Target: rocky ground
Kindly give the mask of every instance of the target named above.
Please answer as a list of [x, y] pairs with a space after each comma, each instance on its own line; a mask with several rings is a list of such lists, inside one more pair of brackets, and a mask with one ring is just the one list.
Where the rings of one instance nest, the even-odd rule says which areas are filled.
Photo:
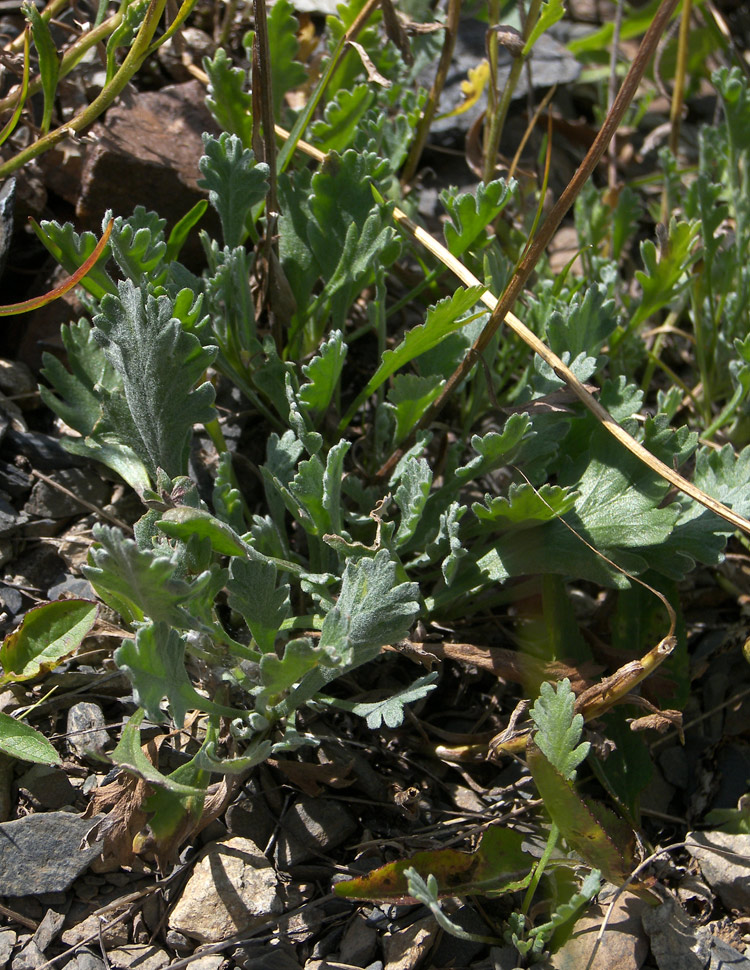
[[[224, 970], [317, 970], [343, 968], [513, 970], [518, 959], [512, 947], [455, 939], [422, 906], [356, 904], [331, 896], [332, 881], [422, 849], [470, 845], [488, 825], [512, 819], [534, 838], [539, 810], [526, 773], [515, 762], [455, 764], [439, 758], [439, 740], [498, 730], [514, 705], [518, 690], [499, 660], [503, 634], [485, 629], [450, 631], [456, 649], [436, 661], [441, 685], [400, 729], [369, 732], [344, 715], [310, 715], [309, 727], [323, 739], [319, 750], [268, 762], [228, 791], [216, 785], [211, 794], [220, 810], [183, 848], [176, 862], [159, 870], [133, 815], [134, 781], [105, 762], [134, 706], [129, 683], [110, 660], [121, 633], [117, 617], [103, 610], [84, 651], [36, 684], [0, 691], [0, 711], [16, 713], [35, 707], [29, 720], [54, 742], [64, 759], [61, 767], [30, 766], [0, 756], [0, 970], [106, 970], [110, 968]], [[685, 745], [673, 732], [652, 741], [653, 775], [641, 803], [646, 836], [656, 848], [682, 842], [653, 866], [665, 900], [658, 909], [627, 893], [617, 903], [590, 968], [604, 970], [750, 967], [750, 835], [729, 835], [700, 825], [709, 809], [732, 809], [747, 791], [750, 765], [746, 699], [750, 693], [750, 669], [742, 653], [750, 572], [745, 548], [734, 544], [720, 576], [697, 572], [684, 596], [693, 690], [684, 713]], [[68, 454], [59, 443], [61, 429], [40, 403], [36, 388], [42, 351], [60, 349], [59, 325], [76, 313], [73, 297], [9, 322], [0, 347], [0, 622], [8, 635], [33, 605], [65, 596], [94, 596], [82, 573], [95, 521], [131, 527], [141, 504], [115, 477]], [[105, 208], [125, 213], [142, 203], [174, 223], [196, 200], [201, 133], [216, 128], [203, 103], [206, 90], [174, 53], [161, 52], [144, 84], [130, 88], [85, 138], [42, 157], [17, 176], [14, 232], [5, 207], [6, 253], [3, 303], [48, 290], [59, 274], [25, 226], [26, 217], [67, 219], [98, 232]], [[444, 153], [462, 142], [466, 132], [447, 125], [436, 131], [422, 183], [422, 212], [429, 219], [440, 184], [476, 181], [462, 157]], [[472, 933], [496, 934], [514, 899], [447, 900], [446, 912]], [[605, 892], [548, 967], [585, 968], [610, 899]], [[577, 66], [556, 41], [540, 55], [573, 106]], [[371, 672], [381, 687], [399, 685], [413, 669], [414, 659], [394, 656]], [[196, 61], [213, 45], [208, 34], [195, 29], [187, 37]], [[163, 770], [178, 763], [187, 741], [178, 734], [165, 749]], [[210, 442], [201, 441], [192, 455], [196, 476], [211, 459]], [[580, 152], [575, 139], [592, 130], [578, 120], [568, 148], [571, 169]], [[475, 58], [477, 39], [468, 28], [459, 57]], [[143, 733], [157, 750], [167, 735], [155, 724]], [[562, 266], [572, 252], [565, 228], [557, 240]], [[541, 88], [552, 82], [540, 62], [534, 76]], [[641, 161], [659, 146], [656, 137], [638, 149]], [[127, 839], [97, 841], [119, 826]], [[511, 124], [525, 125], [520, 101]], [[466, 74], [460, 61], [455, 83]]]

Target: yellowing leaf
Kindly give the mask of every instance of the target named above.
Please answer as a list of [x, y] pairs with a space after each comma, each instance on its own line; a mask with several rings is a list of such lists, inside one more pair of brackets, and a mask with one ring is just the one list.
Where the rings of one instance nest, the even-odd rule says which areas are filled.
[[86, 600], [59, 600], [29, 610], [18, 629], [7, 636], [0, 647], [0, 662], [4, 670], [0, 677], [0, 686], [7, 683], [29, 680], [55, 667], [75, 650], [94, 625], [98, 609], [96, 603]]
[[467, 79], [461, 82], [461, 90], [465, 100], [450, 112], [440, 115], [438, 119], [453, 117], [464, 113], [475, 105], [484, 91], [490, 76], [489, 62], [484, 58], [476, 67], [468, 70]]
[[627, 879], [634, 867], [633, 850], [633, 833], [630, 827], [604, 805], [579, 795], [572, 782], [553, 766], [534, 742], [530, 741], [527, 748], [527, 761], [537, 788], [547, 811], [571, 849], [578, 853], [585, 862], [602, 873], [610, 882], [619, 885]]
[[525, 887], [530, 880], [530, 867], [534, 860], [522, 849], [523, 837], [519, 832], [499, 826], [493, 826], [485, 834], [477, 850], [471, 853], [448, 849], [419, 852], [410, 858], [392, 862], [364, 876], [335, 884], [334, 893], [342, 898], [399, 901], [414, 901], [408, 892], [408, 881], [404, 871], [413, 868], [424, 878], [433, 875], [437, 880], [440, 896], [473, 893], [485, 894], [515, 891]]

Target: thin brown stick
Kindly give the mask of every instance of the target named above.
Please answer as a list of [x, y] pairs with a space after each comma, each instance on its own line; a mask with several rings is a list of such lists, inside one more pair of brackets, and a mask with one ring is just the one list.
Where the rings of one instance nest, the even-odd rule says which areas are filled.
[[[594, 414], [606, 430], [628, 450], [659, 475], [678, 489], [739, 529], [750, 535], [750, 521], [707, 494], [649, 452], [644, 446], [629, 435], [588, 391], [571, 370], [528, 328], [511, 311], [505, 313], [505, 323], [563, 379], [586, 408]], [[467, 286], [482, 285], [480, 281], [457, 259], [444, 247], [414, 223], [400, 210], [394, 209], [394, 219], [417, 241], [432, 253]], [[480, 299], [495, 313], [500, 303], [492, 294], [485, 292]]]
[[[664, 0], [643, 39], [629, 71], [611, 108], [597, 136], [576, 172], [549, 214], [496, 305], [486, 326], [462, 363], [450, 377], [440, 395], [427, 410], [412, 434], [390, 457], [376, 475], [379, 480], [387, 479], [408, 449], [412, 447], [418, 430], [427, 426], [436, 418], [458, 386], [465, 380], [481, 353], [485, 350], [521, 294], [539, 259], [547, 247], [562, 220], [597, 166], [634, 96], [661, 37], [677, 5], [679, 0]], [[524, 328], [528, 334], [541, 344], [533, 334]], [[604, 412], [609, 421], [615, 424], [608, 414]]]
[[49, 486], [59, 491], [75, 501], [83, 507], [112, 523], [126, 532], [132, 534], [133, 530], [131, 526], [117, 517], [107, 512], [100, 507], [77, 495], [72, 491], [36, 469], [32, 469], [31, 475], [39, 479]]

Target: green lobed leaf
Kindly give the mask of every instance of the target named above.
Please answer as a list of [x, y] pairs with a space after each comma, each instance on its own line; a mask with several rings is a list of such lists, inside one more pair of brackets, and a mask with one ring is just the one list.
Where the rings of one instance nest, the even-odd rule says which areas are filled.
[[309, 363], [302, 366], [302, 371], [308, 382], [301, 387], [299, 393], [299, 401], [308, 411], [322, 414], [328, 407], [338, 384], [347, 354], [348, 348], [341, 331], [336, 329], [329, 334], [327, 341], [320, 345], [318, 353]]
[[[119, 217], [115, 219], [109, 243], [112, 251], [112, 255], [125, 276], [140, 286], [162, 282], [166, 275], [165, 255], [167, 246], [164, 236], [166, 220], [139, 205], [134, 208], [133, 215], [126, 219]], [[111, 211], [104, 216], [107, 223], [111, 217]]]
[[341, 494], [342, 481], [344, 475], [343, 468], [344, 460], [351, 446], [351, 442], [343, 439], [330, 448], [326, 460], [323, 482], [322, 504], [328, 515], [332, 533], [341, 534], [343, 529]]
[[106, 526], [95, 526], [93, 532], [96, 543], [90, 553], [90, 565], [84, 566], [83, 571], [102, 600], [116, 610], [128, 623], [143, 622], [146, 617], [182, 628], [192, 629], [195, 622], [185, 607], [194, 593], [208, 580], [207, 575], [201, 575], [191, 583], [180, 577], [177, 565], [170, 556], [153, 549], [140, 549], [134, 541], [126, 538], [117, 530]]
[[323, 436], [318, 432], [313, 430], [312, 421], [306, 410], [300, 406], [296, 381], [288, 369], [284, 374], [285, 391], [288, 405], [288, 422], [291, 429], [302, 443], [306, 451], [312, 456], [316, 456], [321, 450], [323, 443]]
[[574, 508], [578, 496], [574, 488], [570, 487], [563, 488], [546, 484], [537, 489], [526, 483], [511, 483], [507, 497], [485, 495], [485, 506], [474, 502], [471, 507], [479, 522], [505, 522], [521, 527], [530, 527], [541, 522], [552, 520]]
[[394, 494], [395, 501], [401, 513], [401, 521], [395, 539], [397, 547], [403, 546], [414, 534], [421, 518], [432, 482], [432, 472], [426, 460], [409, 457], [401, 470], [400, 483]]
[[459, 286], [451, 296], [442, 300], [428, 310], [425, 323], [415, 327], [407, 333], [399, 345], [393, 350], [386, 350], [383, 355], [381, 364], [348, 411], [342, 424], [346, 424], [356, 412], [363, 402], [369, 398], [390, 376], [420, 355], [436, 345], [447, 335], [469, 323], [474, 318], [469, 312], [475, 305], [486, 288], [480, 285], [465, 289]]
[[640, 247], [645, 271], [637, 270], [635, 276], [641, 285], [642, 293], [640, 303], [628, 326], [634, 330], [660, 309], [670, 303], [685, 289], [689, 282], [688, 271], [700, 256], [700, 250], [694, 245], [700, 228], [697, 222], [678, 222], [672, 219], [666, 246], [660, 254], [652, 240], [645, 240]]
[[569, 303], [561, 305], [550, 314], [547, 324], [548, 345], [559, 357], [567, 351], [571, 360], [576, 360], [583, 352], [589, 357], [595, 356], [613, 333], [618, 323], [618, 314], [614, 300], [608, 298], [606, 285], [601, 284], [588, 286], [583, 295], [573, 296]]
[[341, 89], [326, 105], [323, 118], [315, 122], [310, 129], [312, 143], [323, 152], [335, 151], [341, 153], [351, 147], [357, 130], [374, 99], [374, 94], [370, 85], [363, 83], [354, 86], [351, 90]]
[[148, 0], [132, 0], [123, 8], [123, 16], [120, 22], [109, 36], [106, 47], [106, 70], [105, 86], [108, 86], [113, 79], [119, 67], [116, 56], [117, 51], [124, 47], [130, 47], [147, 14], [149, 4]]
[[[268, 36], [272, 81], [272, 96], [274, 115], [277, 121], [281, 121], [281, 110], [285, 94], [305, 84], [308, 79], [308, 72], [305, 66], [296, 59], [299, 49], [297, 34], [299, 26], [294, 5], [287, 0], [277, 0], [268, 10]], [[248, 41], [243, 39], [244, 47], [249, 48]]]
[[185, 666], [185, 642], [178, 632], [164, 623], [149, 623], [138, 628], [134, 640], [124, 639], [113, 655], [117, 664], [127, 675], [133, 686], [133, 693], [137, 704], [144, 709], [148, 717], [157, 723], [164, 720], [161, 704], [163, 698], [167, 698], [172, 718], [178, 727], [183, 727], [188, 710], [197, 710], [224, 716], [235, 716], [239, 713], [235, 709], [214, 702], [198, 694], [189, 680]]
[[268, 707], [278, 703], [286, 692], [327, 659], [325, 652], [318, 647], [313, 646], [312, 642], [306, 638], [292, 639], [286, 645], [281, 659], [273, 652], [266, 653], [260, 661], [260, 676], [263, 687], [257, 698], [260, 707]]
[[575, 695], [571, 688], [569, 679], [565, 678], [555, 686], [547, 682], [541, 684], [539, 696], [530, 711], [530, 715], [536, 726], [534, 741], [550, 763], [559, 771], [566, 780], [574, 780], [576, 773], [576, 769], [586, 758], [590, 749], [590, 743], [580, 743], [583, 726], [583, 715], [574, 713], [575, 705]]
[[216, 347], [203, 348], [196, 336], [184, 331], [179, 320], [173, 314], [176, 301], [166, 296], [155, 298], [129, 281], [119, 282], [117, 297], [106, 295], [101, 302], [101, 312], [93, 319], [97, 337], [103, 345], [105, 356], [122, 377], [124, 400], [121, 406], [113, 397], [108, 418], [114, 430], [122, 432], [124, 444], [129, 445], [144, 462], [155, 480], [157, 468], [163, 468], [170, 478], [186, 474], [190, 439], [194, 423], [213, 420], [214, 389], [208, 381], [194, 387], [215, 356]]
[[243, 243], [248, 235], [247, 222], [253, 208], [265, 199], [268, 190], [269, 166], [262, 162], [256, 162], [254, 154], [249, 148], [243, 148], [242, 140], [236, 135], [223, 132], [218, 139], [204, 132], [203, 139], [204, 153], [198, 162], [203, 178], [198, 181], [199, 187], [208, 190], [210, 203], [217, 211], [221, 221], [225, 245], [231, 249]]
[[473, 933], [468, 931], [448, 917], [440, 905], [438, 881], [433, 874], [429, 875], [426, 882], [416, 869], [410, 868], [403, 872], [408, 881], [408, 890], [411, 897], [428, 908], [439, 927], [458, 939], [480, 943], [501, 944], [501, 939]]
[[247, 76], [245, 71], [232, 65], [224, 49], [218, 48], [213, 58], [204, 58], [203, 66], [209, 78], [208, 92], [206, 104], [221, 130], [238, 136], [244, 146], [249, 147], [252, 142], [252, 96], [247, 90]]
[[750, 124], [750, 93], [747, 82], [738, 66], [720, 68], [712, 74], [711, 79], [716, 88], [721, 96], [730, 135], [733, 141], [739, 149], [750, 150], [750, 135], [748, 131]]
[[471, 438], [471, 445], [477, 456], [455, 471], [455, 481], [462, 486], [504, 464], [512, 462], [519, 446], [527, 434], [531, 423], [528, 414], [513, 414], [506, 421], [501, 432], [489, 432], [483, 436], [476, 435]]
[[325, 466], [316, 454], [309, 459], [299, 463], [296, 475], [290, 483], [287, 493], [292, 502], [287, 502], [287, 508], [309, 534], [319, 536], [333, 531], [329, 512], [323, 501], [323, 485]]
[[396, 584], [396, 567], [387, 550], [380, 550], [373, 559], [366, 558], [348, 562], [343, 575], [341, 592], [337, 603], [327, 614], [322, 627], [319, 646], [327, 652], [334, 667], [341, 673], [358, 666], [377, 655], [382, 646], [397, 642], [405, 636], [419, 611], [418, 586], [414, 583]]
[[229, 607], [242, 615], [261, 652], [265, 654], [273, 651], [277, 634], [290, 612], [289, 594], [290, 588], [288, 584], [277, 586], [277, 568], [271, 563], [253, 559], [233, 558], [229, 568], [230, 579], [227, 584]]
[[404, 718], [406, 705], [423, 698], [438, 686], [434, 682], [437, 678], [437, 673], [433, 672], [418, 679], [410, 686], [383, 700], [372, 702], [354, 702], [331, 698], [319, 698], [338, 708], [350, 711], [360, 717], [365, 719], [368, 727], [373, 730], [378, 730], [384, 723], [387, 728], [395, 728], [401, 726]]
[[40, 395], [45, 404], [69, 426], [84, 436], [91, 435], [102, 414], [98, 388], [111, 390], [120, 385], [120, 379], [106, 359], [101, 348], [95, 339], [88, 321], [82, 320], [76, 324], [64, 325], [61, 329], [62, 338], [68, 354], [68, 359], [72, 372], [68, 371], [58, 357], [47, 352], [42, 354], [43, 366], [41, 373], [54, 390], [40, 385]]
[[[31, 219], [32, 226], [37, 236], [50, 253], [64, 268], [70, 274], [74, 273], [93, 253], [98, 242], [97, 237], [91, 232], [87, 231], [81, 234], [76, 232], [72, 223], [61, 225], [57, 222], [43, 220], [40, 225]], [[107, 246], [95, 267], [86, 274], [80, 285], [96, 299], [100, 299], [106, 293], [116, 293], [116, 286], [103, 267], [111, 257], [111, 248]]]
[[475, 195], [469, 192], [457, 194], [458, 190], [454, 187], [441, 191], [439, 198], [451, 220], [445, 223], [444, 228], [446, 243], [453, 256], [460, 257], [468, 250], [485, 245], [490, 241], [486, 229], [500, 213], [515, 192], [516, 184], [515, 180], [506, 181], [499, 179], [486, 184], [479, 182]]
[[231, 452], [225, 451], [220, 455], [216, 470], [212, 500], [217, 517], [223, 521], [238, 534], [242, 534], [246, 531], [247, 525], [245, 517], [245, 505], [235, 477]]
[[202, 789], [180, 783], [164, 775], [153, 766], [142, 750], [140, 740], [140, 727], [146, 712], [139, 708], [128, 720], [122, 731], [120, 741], [111, 755], [112, 762], [124, 768], [133, 774], [158, 787], [162, 787], [184, 796], [200, 797], [204, 794]]
[[88, 600], [57, 600], [31, 609], [25, 615], [19, 627], [5, 638], [0, 648], [0, 662], [4, 671], [0, 677], [0, 685], [28, 680], [54, 668], [66, 657], [75, 651], [92, 628], [96, 620], [98, 609], [97, 604]]
[[394, 444], [399, 444], [410, 435], [429, 406], [437, 398], [446, 382], [437, 375], [421, 376], [407, 373], [394, 375], [387, 395], [388, 401], [383, 406], [392, 410], [395, 421]]

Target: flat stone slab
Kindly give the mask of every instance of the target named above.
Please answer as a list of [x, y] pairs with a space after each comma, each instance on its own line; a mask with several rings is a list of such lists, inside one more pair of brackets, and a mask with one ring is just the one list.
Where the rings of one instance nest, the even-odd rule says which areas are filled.
[[247, 839], [237, 837], [210, 844], [204, 848], [169, 918], [169, 927], [185, 936], [207, 943], [220, 942], [239, 932], [254, 928], [264, 917], [282, 912], [283, 904], [279, 896], [276, 873], [257, 845]]
[[96, 820], [82, 818], [72, 813], [62, 812], [30, 814], [23, 818], [0, 824], [0, 884], [4, 897], [19, 897], [66, 891], [78, 877], [102, 851], [97, 843], [81, 850], [80, 843]]

